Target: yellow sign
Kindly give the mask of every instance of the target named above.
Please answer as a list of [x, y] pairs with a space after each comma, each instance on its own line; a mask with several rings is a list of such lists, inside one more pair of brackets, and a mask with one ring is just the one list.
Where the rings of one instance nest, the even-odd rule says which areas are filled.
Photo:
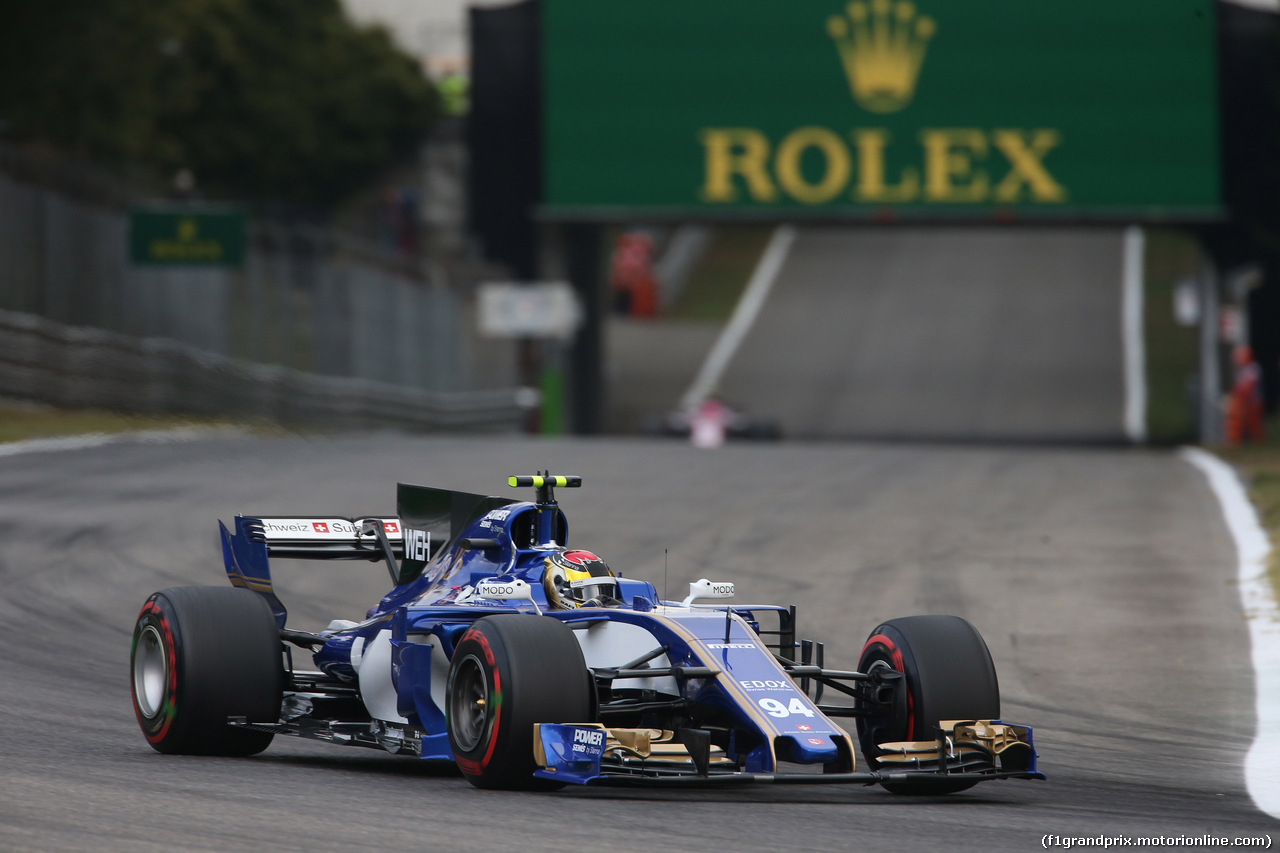
[[161, 264], [238, 266], [244, 264], [246, 237], [245, 216], [237, 210], [204, 208], [199, 210], [143, 209], [132, 211], [130, 222], [130, 249], [133, 262], [141, 264]]
[[[854, 127], [843, 133], [820, 125], [795, 128], [775, 143], [755, 128], [705, 128], [699, 134], [704, 150], [704, 181], [699, 197], [708, 203], [769, 202], [786, 199], [812, 206], [842, 201], [873, 204], [932, 203], [1065, 203], [1068, 193], [1046, 168], [1044, 158], [1062, 142], [1059, 131], [1047, 128], [921, 128], [916, 135], [917, 151], [904, 157], [902, 141], [895, 146], [891, 130], [880, 127]], [[920, 15], [909, 0], [852, 0], [841, 15], [827, 18], [827, 33], [834, 39], [853, 97], [866, 110], [881, 114], [901, 111], [912, 101], [928, 42], [938, 29], [932, 18]], [[890, 176], [885, 152], [893, 150], [895, 162], [907, 162]]]
[[[1215, 0], [1070, 0], [696, 0], [542, 0], [542, 212], [548, 219], [608, 221], [762, 218], [1069, 220], [1203, 220], [1221, 215]], [[1077, 50], [1051, 49], [1046, 32], [1077, 46]]]
[[[701, 198], [709, 203], [772, 202], [783, 196], [804, 204], [823, 204], [840, 199], [865, 203], [888, 204], [912, 202], [963, 203], [1065, 202], [1068, 193], [1043, 164], [1045, 156], [1062, 141], [1057, 131], [1050, 129], [927, 128], [920, 131], [914, 164], [903, 166], [896, 175], [888, 175], [885, 153], [893, 138], [885, 128], [854, 128], [845, 136], [825, 127], [811, 126], [791, 131], [774, 146], [762, 131], [750, 128], [707, 128], [700, 134], [705, 160]], [[807, 177], [801, 169], [801, 158], [812, 150], [822, 165], [817, 175]]]
[[933, 18], [917, 15], [914, 4], [905, 0], [895, 3], [890, 0], [852, 1], [846, 8], [846, 16], [834, 15], [827, 19], [827, 32], [835, 42], [853, 97], [864, 108], [873, 113], [892, 113], [903, 109], [912, 99], [928, 42], [937, 30]]
[[199, 239], [199, 226], [195, 218], [183, 217], [178, 222], [176, 240], [160, 238], [152, 240], [150, 246], [151, 257], [159, 261], [218, 261], [222, 259], [224, 250], [220, 241]]

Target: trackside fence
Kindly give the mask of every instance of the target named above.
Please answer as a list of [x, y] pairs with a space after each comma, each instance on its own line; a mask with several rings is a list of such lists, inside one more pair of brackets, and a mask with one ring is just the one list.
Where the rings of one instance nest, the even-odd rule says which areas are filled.
[[392, 425], [423, 429], [515, 428], [521, 420], [515, 397], [517, 359], [513, 343], [481, 339], [476, 331], [473, 271], [420, 253], [410, 255], [356, 235], [294, 223], [260, 220], [251, 222], [245, 264], [239, 269], [141, 266], [129, 261], [129, 193], [59, 167], [52, 168], [0, 147], [0, 393], [67, 406], [96, 406], [136, 412], [177, 412], [254, 417], [338, 427]]
[[239, 361], [166, 339], [140, 339], [98, 329], [68, 326], [28, 314], [0, 311], [0, 394], [62, 406], [84, 406], [134, 412], [191, 413], [214, 416], [269, 419], [280, 423], [337, 428], [402, 427], [415, 429], [503, 431], [517, 428], [522, 415], [511, 390], [438, 393], [368, 380], [322, 376], [288, 368]]

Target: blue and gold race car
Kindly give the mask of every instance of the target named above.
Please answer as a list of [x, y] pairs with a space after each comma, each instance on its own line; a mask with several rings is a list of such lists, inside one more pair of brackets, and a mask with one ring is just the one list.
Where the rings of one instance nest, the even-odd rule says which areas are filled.
[[[132, 693], [137, 719], [148, 742], [160, 753], [250, 755], [264, 750], [276, 735], [291, 735], [455, 763], [471, 783], [483, 788], [548, 789], [573, 784], [878, 783], [894, 793], [942, 794], [994, 779], [1040, 779], [1030, 727], [1001, 722], [997, 675], [985, 643], [973, 625], [955, 616], [915, 616], [884, 621], [870, 633], [855, 671], [827, 668], [822, 644], [797, 640], [795, 607], [732, 604], [733, 582], [700, 580], [681, 601], [662, 600], [652, 583], [620, 576], [593, 552], [568, 548], [568, 524], [554, 490], [582, 485], [580, 477], [543, 474], [510, 478], [510, 486], [536, 490], [533, 502], [399, 484], [396, 517], [235, 517], [233, 529], [220, 524], [224, 561], [232, 587], [179, 587], [152, 594], [138, 615], [131, 652]], [[317, 634], [292, 629], [271, 580], [271, 557], [385, 562], [393, 588], [358, 622], [336, 620]], [[312, 656], [307, 669], [294, 665], [302, 651]]]

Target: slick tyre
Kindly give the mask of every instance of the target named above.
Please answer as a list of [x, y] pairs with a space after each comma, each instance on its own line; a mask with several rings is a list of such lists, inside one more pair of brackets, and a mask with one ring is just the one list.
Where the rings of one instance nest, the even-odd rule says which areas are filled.
[[568, 627], [556, 619], [522, 614], [503, 614], [480, 619], [462, 636], [453, 655], [447, 685], [447, 730], [455, 759], [464, 776], [478, 788], [550, 790], [562, 785], [534, 777], [533, 732], [534, 723], [591, 722], [594, 692], [579, 644]]
[[243, 717], [249, 721], [274, 723], [279, 719], [284, 679], [279, 631], [269, 606], [261, 596], [244, 588], [180, 587], [154, 593], [141, 608], [133, 633], [131, 664], [133, 705], [140, 727], [151, 746], [161, 753], [245, 756], [259, 753], [270, 744], [273, 734], [228, 727], [227, 717]]
[[[858, 669], [861, 673], [886, 666], [903, 674], [903, 688], [896, 692], [893, 705], [880, 716], [857, 718], [857, 729], [862, 753], [873, 770], [879, 766], [879, 743], [935, 739], [935, 724], [943, 720], [1000, 718], [999, 689], [994, 665], [983, 638], [969, 622], [956, 616], [931, 615], [900, 618], [884, 622], [871, 633], [861, 654]], [[942, 779], [883, 784], [886, 789], [897, 794], [923, 795], [944, 794], [964, 790], [978, 783], [973, 780]]]

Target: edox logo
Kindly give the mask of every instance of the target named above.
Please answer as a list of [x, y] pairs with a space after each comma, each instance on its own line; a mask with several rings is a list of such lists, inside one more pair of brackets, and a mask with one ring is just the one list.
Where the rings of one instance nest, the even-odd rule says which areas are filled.
[[854, 99], [864, 108], [873, 113], [889, 113], [899, 111], [909, 104], [913, 96], [928, 44], [937, 28], [933, 18], [918, 15], [914, 4], [905, 0], [894, 2], [890, 0], [854, 0], [847, 5], [845, 15], [832, 15], [826, 22], [827, 32], [834, 41]]

